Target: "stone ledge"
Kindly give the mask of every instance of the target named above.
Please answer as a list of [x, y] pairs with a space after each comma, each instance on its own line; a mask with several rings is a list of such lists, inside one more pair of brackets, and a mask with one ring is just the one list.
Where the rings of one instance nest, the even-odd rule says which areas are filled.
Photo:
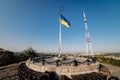
[[106, 80], [106, 76], [101, 74], [102, 73], [98, 73], [94, 72], [82, 74], [72, 75], [69, 76], [65, 74], [66, 75], [62, 75], [57, 73], [53, 71], [49, 72], [51, 71], [42, 72], [36, 71], [29, 68], [27, 66], [24, 62], [23, 64], [20, 64], [18, 68], [18, 72], [20, 80]]
[[99, 62], [93, 63], [89, 65], [84, 65], [82, 64], [78, 66], [60, 66], [58, 67], [54, 65], [43, 65], [40, 63], [34, 63], [28, 60], [27, 62], [26, 60], [26, 63], [27, 67], [33, 70], [41, 72], [50, 71], [54, 71], [59, 74], [64, 75], [64, 74], [68, 76], [71, 75], [83, 74], [88, 73], [95, 72], [99, 72], [99, 68], [98, 70], [99, 66]]

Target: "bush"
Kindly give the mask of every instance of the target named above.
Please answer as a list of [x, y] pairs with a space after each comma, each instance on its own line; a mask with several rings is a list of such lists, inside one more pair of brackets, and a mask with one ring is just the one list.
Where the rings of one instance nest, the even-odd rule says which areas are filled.
[[109, 64], [120, 67], [120, 60], [116, 60], [112, 58], [107, 58], [102, 55], [100, 55], [96, 56], [96, 57], [99, 62]]

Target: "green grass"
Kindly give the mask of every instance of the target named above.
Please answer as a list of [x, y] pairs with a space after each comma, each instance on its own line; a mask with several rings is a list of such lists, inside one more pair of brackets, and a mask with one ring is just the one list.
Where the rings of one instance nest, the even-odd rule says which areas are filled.
[[106, 58], [105, 56], [101, 55], [97, 55], [96, 58], [99, 62], [109, 64], [120, 67], [120, 60], [116, 60], [112, 58]]

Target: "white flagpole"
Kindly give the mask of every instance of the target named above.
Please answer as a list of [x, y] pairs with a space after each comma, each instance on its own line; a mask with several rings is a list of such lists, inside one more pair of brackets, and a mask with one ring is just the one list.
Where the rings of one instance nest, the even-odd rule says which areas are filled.
[[[61, 55], [61, 50], [62, 48], [61, 49], [62, 44], [61, 37], [62, 36], [61, 29], [62, 31], [61, 27], [61, 23], [60, 22], [59, 31], [59, 53], [58, 57], [62, 56]], [[65, 11], [64, 10], [64, 7], [61, 7], [59, 12], [60, 16], [59, 20], [61, 17], [61, 12]]]
[[60, 22], [59, 31], [59, 53], [58, 57], [62, 56], [61, 55], [61, 24]]

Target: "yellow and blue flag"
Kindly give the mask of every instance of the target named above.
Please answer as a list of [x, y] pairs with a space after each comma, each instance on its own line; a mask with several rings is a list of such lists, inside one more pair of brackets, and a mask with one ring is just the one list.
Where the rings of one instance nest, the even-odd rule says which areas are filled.
[[70, 28], [71, 25], [69, 20], [65, 18], [61, 13], [60, 16], [60, 23], [64, 25], [69, 28]]

